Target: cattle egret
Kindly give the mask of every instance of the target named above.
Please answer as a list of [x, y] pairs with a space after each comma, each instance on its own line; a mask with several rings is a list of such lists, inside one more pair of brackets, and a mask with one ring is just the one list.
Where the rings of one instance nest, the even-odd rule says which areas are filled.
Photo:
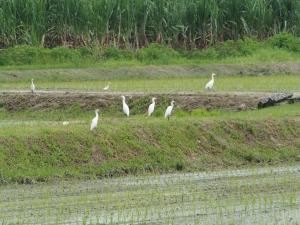
[[172, 100], [171, 103], [171, 105], [167, 107], [166, 111], [165, 112], [165, 118], [168, 118], [169, 121], [170, 116], [171, 116], [174, 105], [174, 100]]
[[95, 111], [95, 115], [96, 115], [93, 119], [91, 123], [90, 129], [91, 131], [97, 127], [99, 115], [98, 114], [99, 110], [97, 108]]
[[152, 97], [152, 102], [149, 106], [148, 111], [148, 116], [152, 116], [150, 115], [154, 112], [155, 106], [155, 100], [158, 99], [154, 97], [153, 99]]
[[105, 91], [109, 90], [110, 86], [110, 82], [102, 89]]
[[128, 118], [129, 116], [129, 109], [128, 105], [127, 105], [125, 100], [125, 96], [120, 96], [122, 97], [123, 107], [123, 112]]
[[214, 73], [212, 73], [212, 77], [210, 81], [206, 84], [205, 89], [207, 90], [211, 90], [213, 88], [214, 84], [214, 77], [217, 75]]
[[31, 79], [31, 92], [34, 93], [35, 92], [35, 88], [34, 79]]
[[68, 121], [64, 121], [63, 124], [65, 126], [69, 125], [69, 122]]

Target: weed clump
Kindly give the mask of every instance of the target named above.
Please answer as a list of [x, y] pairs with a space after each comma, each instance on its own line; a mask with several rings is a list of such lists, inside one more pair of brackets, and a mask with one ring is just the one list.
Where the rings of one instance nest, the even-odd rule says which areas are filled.
[[123, 59], [132, 60], [135, 56], [134, 52], [125, 49], [121, 49], [114, 46], [110, 46], [104, 50], [103, 55], [105, 59], [111, 59], [118, 60]]
[[253, 39], [247, 38], [243, 39], [245, 40], [239, 39], [241, 40], [229, 40], [222, 43], [218, 43], [215, 45], [209, 48], [202, 50], [194, 50], [190, 52], [187, 52], [187, 57], [191, 59], [224, 59], [230, 57], [240, 57], [253, 55], [257, 49], [261, 46], [261, 43]]
[[11, 65], [17, 65], [50, 64], [72, 63], [75, 64], [79, 63], [82, 59], [81, 51], [77, 49], [72, 49], [64, 47], [59, 47], [51, 49], [40, 47], [35, 47], [25, 45], [17, 46], [0, 51], [0, 66]]
[[270, 46], [278, 48], [284, 49], [295, 52], [300, 53], [300, 38], [296, 37], [289, 33], [283, 32], [285, 33], [281, 33], [270, 38], [267, 42]]
[[164, 45], [156, 44], [151, 44], [148, 48], [144, 48], [139, 50], [137, 53], [137, 59], [142, 62], [150, 63], [156, 61], [158, 61], [162, 63], [162, 64], [166, 64], [170, 63], [172, 59], [175, 59], [180, 57], [180, 54], [175, 50]]

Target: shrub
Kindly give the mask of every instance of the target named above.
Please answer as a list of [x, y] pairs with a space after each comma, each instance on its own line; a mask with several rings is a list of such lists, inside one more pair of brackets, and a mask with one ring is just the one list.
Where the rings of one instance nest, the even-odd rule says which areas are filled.
[[107, 59], [133, 59], [134, 57], [134, 53], [128, 50], [118, 48], [114, 46], [110, 46], [104, 50], [103, 56]]
[[187, 53], [186, 55], [188, 58], [207, 59], [217, 59], [231, 57], [236, 57], [252, 55], [255, 51], [255, 50], [259, 48], [260, 44], [260, 43], [252, 39], [248, 38], [245, 38], [247, 39], [234, 41], [230, 40], [222, 43], [219, 43], [214, 46], [207, 49], [201, 50], [195, 50]]
[[256, 41], [252, 39], [246, 38], [248, 39], [242, 40], [242, 39], [235, 41], [230, 40], [223, 43], [218, 44], [214, 47], [217, 54], [219, 58], [233, 57], [246, 56], [253, 54], [254, 51], [259, 47], [259, 43]]
[[267, 42], [269, 44], [273, 47], [281, 48], [296, 52], [300, 52], [300, 38], [296, 37], [289, 33], [284, 32], [274, 36], [268, 39]]
[[78, 63], [81, 59], [81, 55], [79, 51], [77, 50], [64, 47], [58, 47], [50, 50], [50, 58], [49, 60], [55, 63], [65, 63], [63, 62], [70, 63], [68, 62], [74, 63]]
[[213, 59], [218, 58], [218, 55], [215, 49], [213, 48], [207, 48], [209, 49], [199, 50], [195, 50], [189, 51], [185, 54], [187, 58], [194, 59], [192, 58], [197, 59]]
[[15, 65], [32, 64], [37, 59], [41, 60], [40, 59], [39, 49], [37, 47], [21, 46], [17, 46], [15, 47], [6, 49], [1, 51], [0, 54], [0, 65]]
[[25, 45], [21, 45], [23, 46], [18, 46], [6, 49], [0, 51], [0, 65], [4, 66], [11, 65], [20, 65], [41, 64], [45, 64], [74, 63], [79, 63], [82, 59], [82, 55], [80, 50], [66, 48], [64, 47], [59, 47], [51, 49], [44, 48], [40, 47], [33, 47]]
[[153, 62], [160, 62], [166, 64], [170, 62], [171, 60], [172, 59], [177, 58], [179, 57], [179, 53], [175, 50], [164, 45], [156, 44], [151, 44], [148, 48], [144, 48], [139, 50], [137, 53], [137, 59], [142, 62], [148, 62], [146, 63]]

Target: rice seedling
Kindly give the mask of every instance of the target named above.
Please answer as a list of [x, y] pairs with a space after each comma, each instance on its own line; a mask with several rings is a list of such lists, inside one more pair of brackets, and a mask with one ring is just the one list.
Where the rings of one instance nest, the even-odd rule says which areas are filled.
[[[299, 86], [300, 80], [299, 76], [289, 75], [275, 75], [262, 77], [244, 76], [221, 76], [218, 78], [215, 90], [224, 92], [228, 91], [251, 92], [257, 91], [258, 92], [299, 91]], [[201, 76], [196, 78], [186, 77], [182, 78], [156, 79], [154, 78], [150, 80], [148, 79], [120, 80], [114, 80], [112, 90], [119, 92], [129, 92], [152, 93], [172, 93], [176, 92], [185, 93], [190, 93], [203, 92], [206, 81], [207, 83], [207, 77]], [[52, 89], [58, 91], [71, 91], [75, 90], [80, 91], [102, 91], [102, 87], [106, 82], [101, 80], [87, 81], [81, 81], [71, 80], [68, 82], [62, 82], [58, 81], [52, 82], [39, 82], [39, 91]], [[0, 89], [4, 91], [11, 90], [28, 90], [28, 82], [22, 82], [14, 83], [10, 81], [5, 81], [0, 84]]]
[[[287, 219], [295, 224], [299, 219], [298, 213], [300, 205], [299, 191], [300, 184], [299, 166], [280, 168], [258, 168], [254, 170], [237, 170], [187, 174], [159, 175], [83, 181], [67, 181], [50, 184], [34, 184], [29, 187], [22, 185], [0, 186], [1, 199], [0, 212], [1, 224], [27, 224], [34, 223], [53, 224], [92, 224], [141, 223], [146, 224], [150, 223], [177, 224], [187, 223], [214, 224], [235, 223], [251, 224], [255, 223], [266, 224], [282, 223]], [[181, 191], [185, 188], [185, 192]]]

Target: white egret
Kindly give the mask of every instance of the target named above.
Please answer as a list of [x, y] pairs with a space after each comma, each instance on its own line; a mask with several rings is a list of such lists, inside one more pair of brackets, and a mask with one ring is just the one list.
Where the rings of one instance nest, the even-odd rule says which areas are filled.
[[110, 86], [110, 82], [108, 82], [108, 84], [102, 89], [105, 91], [109, 90]]
[[155, 103], [156, 105], [155, 100], [158, 99], [154, 97], [153, 99], [152, 97], [152, 102], [149, 106], [148, 111], [148, 116], [152, 116], [151, 115], [154, 111], [155, 107]]
[[31, 92], [34, 93], [35, 92], [35, 88], [34, 79], [31, 79]]
[[63, 126], [65, 126], [69, 125], [69, 122], [67, 121], [63, 121]]
[[123, 112], [128, 118], [129, 116], [129, 109], [128, 105], [127, 105], [125, 100], [125, 96], [120, 96], [122, 97], [123, 107]]
[[99, 109], [96, 109], [95, 111], [95, 115], [96, 115], [93, 119], [91, 123], [90, 129], [91, 131], [96, 128], [98, 123], [99, 115], [98, 116]]
[[214, 83], [214, 77], [217, 75], [214, 73], [212, 73], [212, 77], [210, 81], [206, 84], [205, 88], [206, 90], [210, 90], [213, 89]]
[[171, 105], [167, 107], [166, 111], [165, 112], [165, 118], [168, 118], [169, 121], [170, 116], [171, 116], [174, 105], [174, 100], [172, 100], [171, 103]]

